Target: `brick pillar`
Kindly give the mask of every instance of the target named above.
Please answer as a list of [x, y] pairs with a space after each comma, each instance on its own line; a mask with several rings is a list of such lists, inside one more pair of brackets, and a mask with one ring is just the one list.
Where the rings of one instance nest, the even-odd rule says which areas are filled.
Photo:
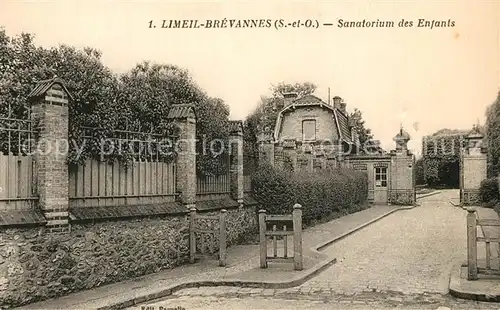
[[196, 194], [197, 188], [196, 182], [197, 178], [196, 173], [196, 116], [193, 105], [177, 104], [172, 106], [167, 118], [172, 120], [179, 129], [179, 136], [175, 146], [177, 152], [176, 165], [176, 187], [179, 194], [180, 201], [189, 209], [196, 206]]
[[415, 202], [415, 194], [414, 171], [414, 155], [396, 154], [391, 157], [390, 178], [390, 189], [389, 202], [394, 205], [413, 205]]
[[243, 204], [244, 194], [244, 186], [243, 163], [243, 127], [241, 121], [231, 121], [231, 130], [229, 140], [230, 140], [231, 162], [231, 190], [232, 198], [236, 200], [242, 208]]
[[69, 145], [68, 136], [68, 123], [69, 119], [68, 104], [71, 96], [60, 79], [55, 78], [38, 83], [29, 96], [32, 110], [31, 116], [37, 133], [37, 148], [34, 154], [36, 166], [36, 175], [34, 181], [37, 185], [39, 197], [39, 206], [47, 221], [46, 228], [51, 232], [66, 232], [70, 231], [69, 216], [69, 196], [68, 191], [69, 185], [68, 176], [67, 153]]
[[270, 140], [259, 141], [259, 164], [264, 163], [268, 163], [274, 166], [274, 143]]
[[461, 197], [460, 197], [462, 205], [474, 205], [480, 202], [479, 190], [482, 181], [487, 178], [487, 161], [486, 148], [482, 145], [483, 139], [483, 135], [480, 133], [478, 128], [474, 126], [474, 127], [467, 137], [467, 144], [461, 153], [461, 163], [460, 170], [461, 183], [460, 189]]
[[284, 163], [284, 149], [281, 143], [279, 143], [275, 145], [274, 150], [274, 166], [278, 169], [283, 169]]
[[286, 161], [286, 164], [284, 168], [287, 169], [291, 168], [292, 171], [297, 171], [297, 156], [296, 141], [294, 140], [285, 140], [283, 143], [283, 156]]

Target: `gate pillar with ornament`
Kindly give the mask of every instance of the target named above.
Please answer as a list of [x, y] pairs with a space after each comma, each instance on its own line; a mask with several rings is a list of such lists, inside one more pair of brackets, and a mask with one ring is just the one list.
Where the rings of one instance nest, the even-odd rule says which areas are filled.
[[487, 160], [486, 149], [483, 144], [483, 139], [484, 137], [480, 131], [478, 126], [474, 124], [473, 128], [466, 137], [466, 146], [461, 150], [460, 159], [460, 201], [462, 205], [473, 205], [480, 202], [479, 190], [480, 188], [481, 182], [487, 178]]

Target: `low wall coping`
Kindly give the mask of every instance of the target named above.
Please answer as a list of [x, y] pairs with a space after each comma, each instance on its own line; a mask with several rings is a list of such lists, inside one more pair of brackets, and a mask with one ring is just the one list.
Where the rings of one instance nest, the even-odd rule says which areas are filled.
[[11, 227], [20, 227], [41, 226], [46, 224], [46, 220], [41, 211], [37, 210], [10, 210], [8, 211], [0, 211], [0, 227], [10, 228]]

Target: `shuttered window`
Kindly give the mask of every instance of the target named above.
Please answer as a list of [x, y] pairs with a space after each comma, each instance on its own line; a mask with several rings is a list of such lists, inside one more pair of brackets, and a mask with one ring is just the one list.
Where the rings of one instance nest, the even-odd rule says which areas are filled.
[[304, 120], [302, 123], [302, 130], [303, 140], [316, 140], [316, 121], [314, 120]]

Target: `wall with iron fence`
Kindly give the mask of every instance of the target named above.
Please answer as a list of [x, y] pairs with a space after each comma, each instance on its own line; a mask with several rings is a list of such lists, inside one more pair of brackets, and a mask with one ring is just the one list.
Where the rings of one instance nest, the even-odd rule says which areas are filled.
[[197, 175], [197, 181], [196, 185], [197, 190], [196, 193], [198, 201], [203, 201], [217, 199], [221, 199], [227, 196], [231, 196], [231, 173], [230, 168], [232, 159], [230, 154], [221, 154], [218, 159], [219, 163], [217, 163], [223, 167], [226, 167], [225, 172], [219, 175]]
[[19, 119], [12, 117], [10, 105], [6, 117], [0, 117], [0, 210], [28, 210], [33, 209], [37, 206], [38, 197], [37, 188], [34, 179], [36, 171], [36, 163], [32, 154], [34, 134], [32, 127], [32, 122], [28, 119]]
[[[230, 149], [230, 153], [220, 155], [219, 159], [226, 172], [219, 175], [208, 176], [196, 175], [196, 153], [184, 150], [167, 157], [160, 152], [163, 135], [139, 128], [122, 128], [109, 132], [102, 132], [100, 128], [82, 127], [82, 138], [87, 144], [100, 145], [101, 158], [85, 158], [78, 164], [68, 164], [68, 154], [41, 151], [33, 146], [48, 145], [50, 141], [65, 140], [70, 144], [68, 129], [69, 120], [68, 103], [71, 97], [61, 80], [56, 78], [42, 82], [36, 86], [29, 98], [31, 110], [18, 120], [10, 112], [5, 115], [0, 113], [0, 211], [0, 227], [8, 227], [26, 224], [26, 219], [31, 217], [30, 224], [45, 225], [51, 231], [69, 231], [71, 221], [94, 220], [101, 218], [119, 217], [125, 213], [136, 216], [143, 212], [148, 216], [156, 214], [179, 214], [201, 202], [212, 200], [231, 200], [242, 207], [244, 195], [251, 190], [250, 174], [243, 175], [242, 123], [238, 121], [231, 121], [230, 141], [237, 142], [238, 147]], [[173, 105], [166, 119], [179, 129], [174, 141], [196, 141], [196, 118], [194, 107], [190, 105]], [[128, 148], [128, 161], [118, 161], [109, 150], [118, 146]], [[144, 208], [149, 205], [164, 205], [164, 208]], [[130, 207], [141, 206], [140, 212]], [[14, 216], [12, 212], [24, 212]], [[229, 207], [221, 204], [220, 208]], [[247, 172], [254, 168], [250, 166]]]
[[75, 207], [85, 207], [127, 205], [150, 204], [176, 201], [176, 167], [174, 162], [169, 163], [154, 161], [138, 161], [134, 160], [129, 167], [119, 162], [109, 162], [92, 159], [87, 159], [83, 165], [72, 165], [69, 169], [69, 198], [70, 208]]

